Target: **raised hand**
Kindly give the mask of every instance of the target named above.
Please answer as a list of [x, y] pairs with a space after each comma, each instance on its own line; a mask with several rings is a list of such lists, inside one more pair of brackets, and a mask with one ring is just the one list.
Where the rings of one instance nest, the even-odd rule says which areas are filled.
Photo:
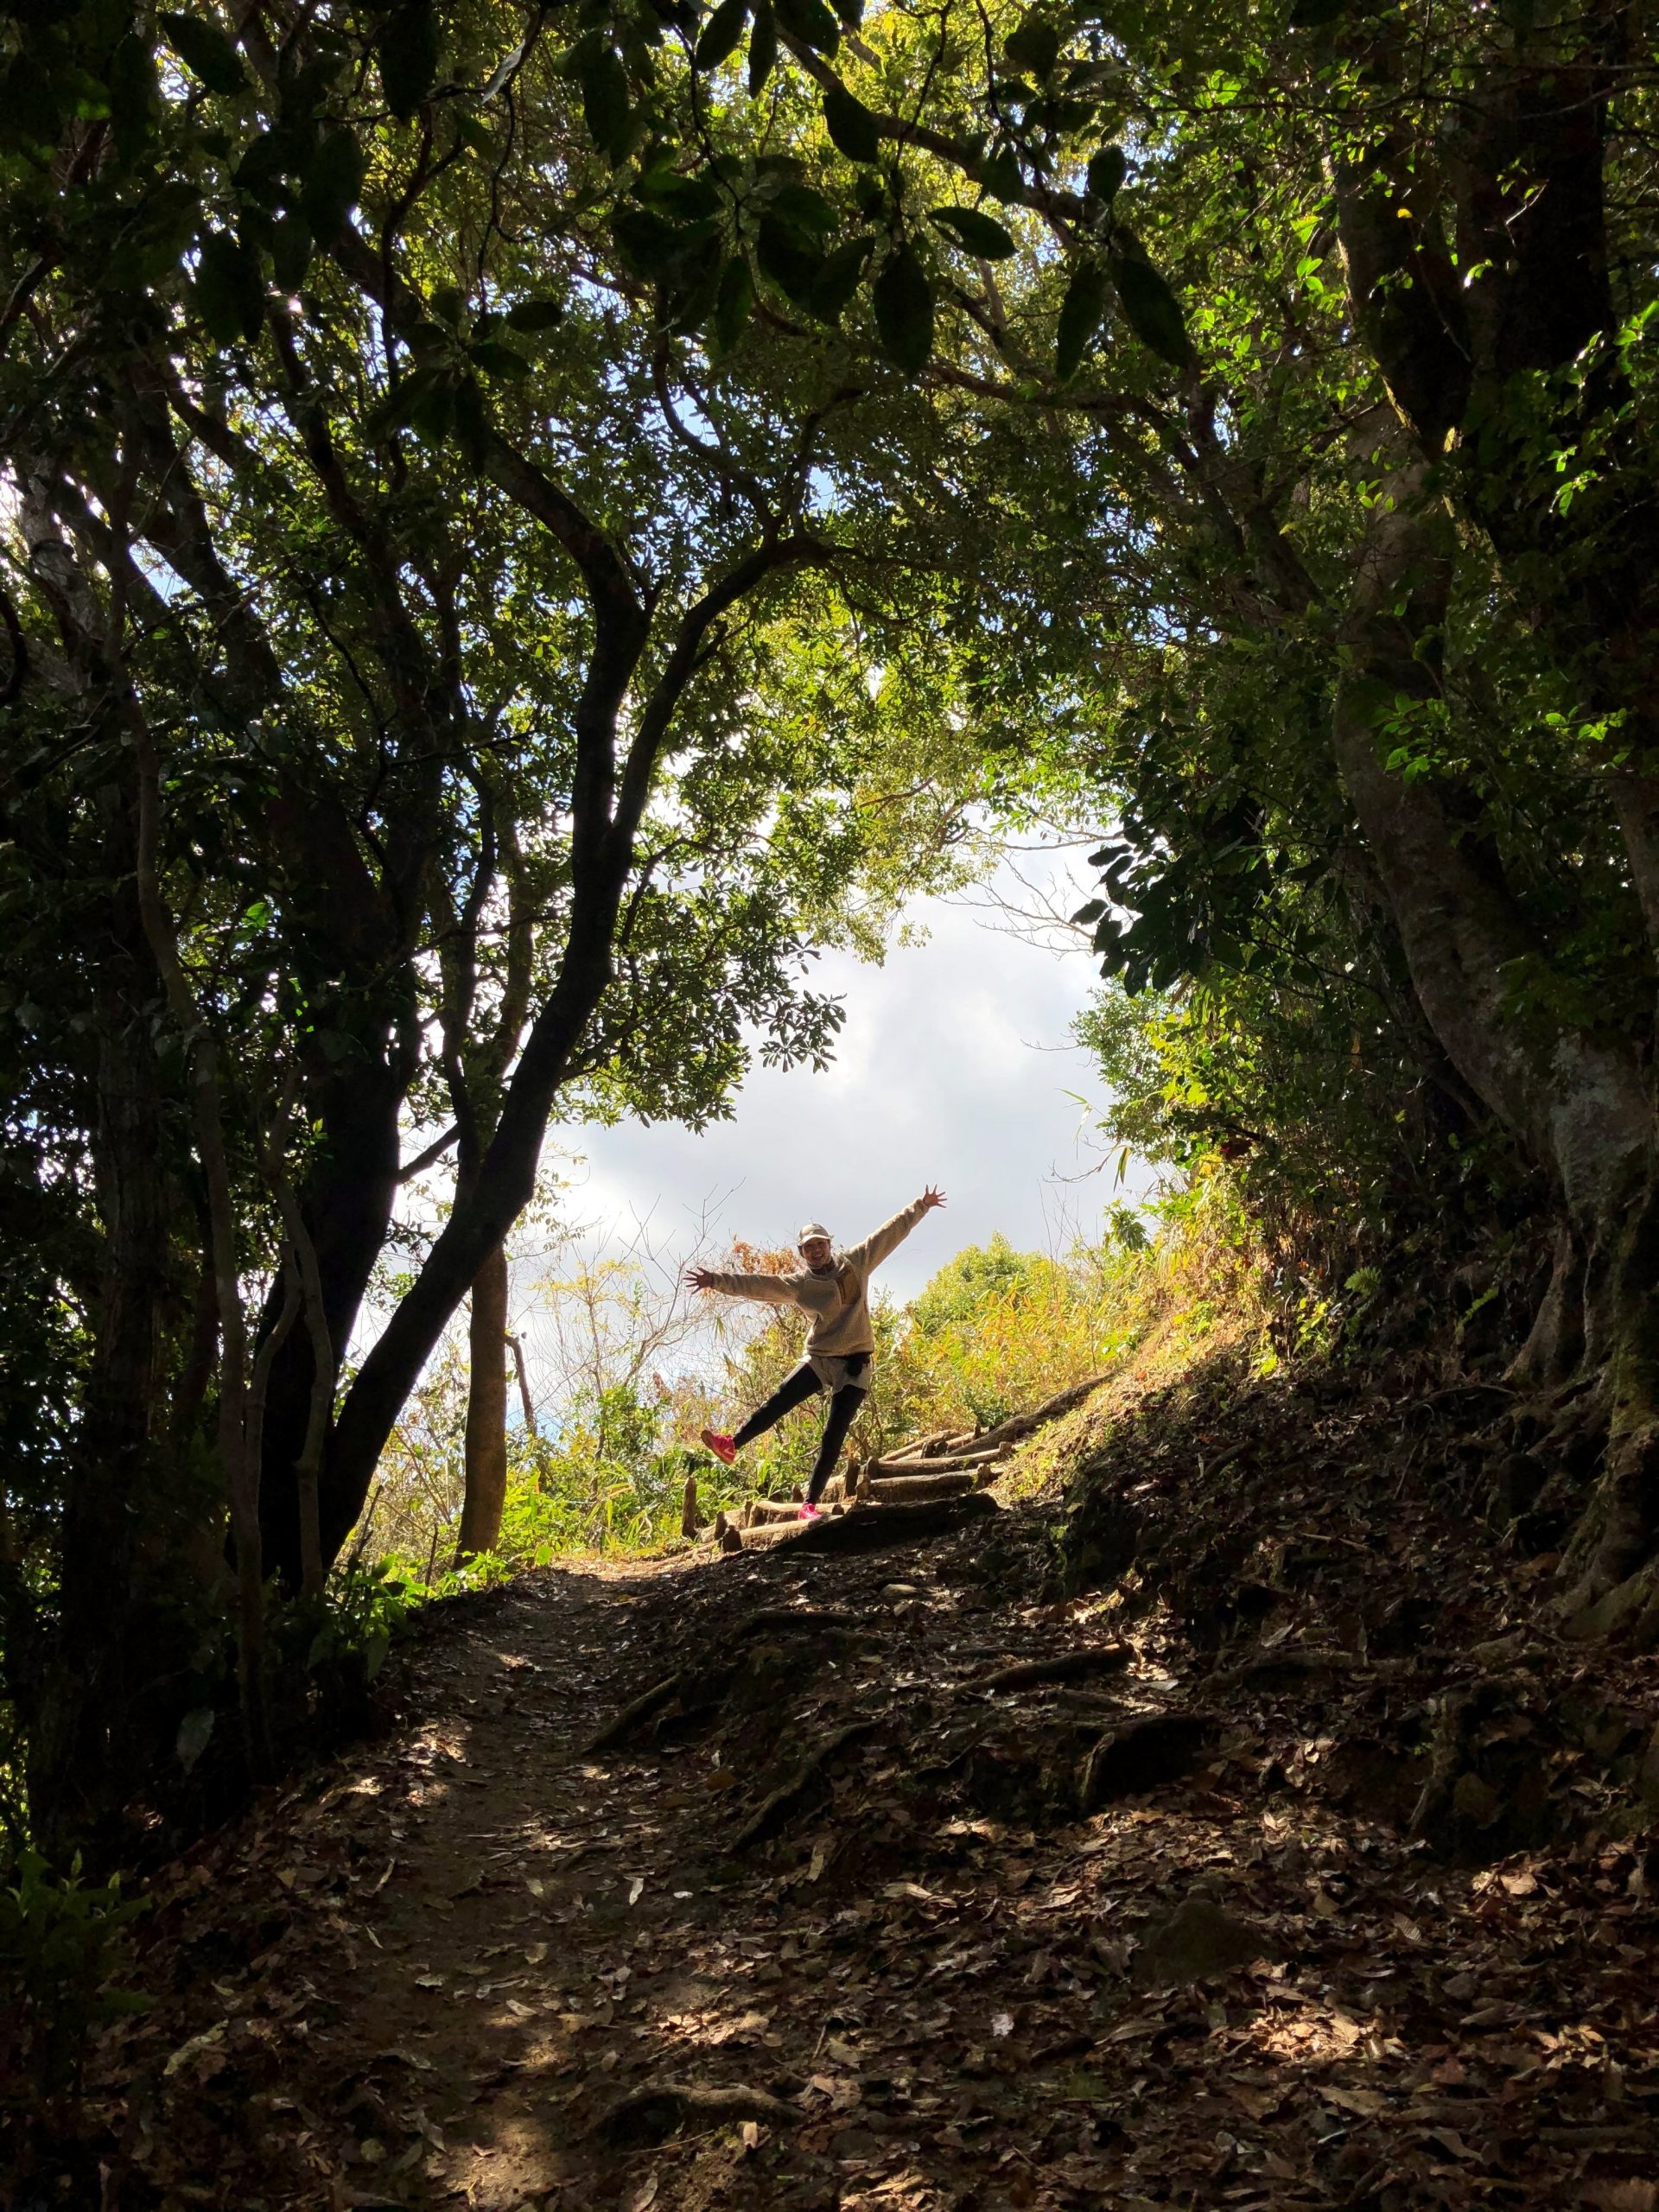
[[715, 1288], [715, 1277], [711, 1271], [700, 1268], [693, 1268], [686, 1271], [684, 1281], [699, 1292]]
[[924, 1211], [944, 1207], [947, 1201], [941, 1190], [931, 1185], [924, 1191], [922, 1204]]

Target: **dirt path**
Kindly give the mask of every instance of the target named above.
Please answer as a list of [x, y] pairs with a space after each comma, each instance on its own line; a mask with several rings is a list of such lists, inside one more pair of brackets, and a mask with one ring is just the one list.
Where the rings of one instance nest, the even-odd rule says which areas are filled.
[[[990, 1548], [976, 1537], [848, 1562], [759, 1554], [613, 1579], [548, 1571], [459, 1612], [431, 1641], [419, 1666], [419, 1711], [403, 1732], [314, 1779], [181, 1868], [153, 1939], [175, 1984], [139, 2029], [111, 2037], [99, 2069], [120, 2153], [105, 2163], [105, 2212], [191, 2204], [289, 2207], [815, 2208], [829, 2212], [995, 2212], [1005, 2207], [1562, 2205], [1649, 2212], [1659, 2203], [1659, 2056], [1648, 1847], [1599, 1833], [1487, 1866], [1448, 1866], [1412, 1841], [1376, 1780], [1338, 1786], [1354, 1721], [1335, 1722], [1316, 1658], [1196, 1681], [1192, 1649], [1148, 1614], [1112, 1659], [1112, 1618], [1096, 1603], [1045, 1605], [1036, 1588], [1036, 1516], [1007, 1513]], [[639, 1691], [679, 1669], [680, 1686], [616, 1749], [583, 1749]], [[1400, 1705], [1423, 1688], [1409, 1654], [1341, 1692]], [[1069, 1681], [988, 1682], [999, 1668], [1084, 1653], [1097, 1669]], [[1093, 1813], [1079, 1817], [1078, 1763], [1101, 1738]]]

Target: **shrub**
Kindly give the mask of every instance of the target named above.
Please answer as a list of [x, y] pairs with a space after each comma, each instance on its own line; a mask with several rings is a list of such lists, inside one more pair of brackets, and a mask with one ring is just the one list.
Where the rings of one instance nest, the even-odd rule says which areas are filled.
[[125, 1929], [146, 1908], [146, 1901], [123, 1897], [118, 1875], [99, 1885], [83, 1883], [79, 1854], [66, 1875], [57, 1875], [38, 1853], [27, 1847], [18, 1853], [0, 1895], [0, 2080], [29, 2080], [41, 2093], [53, 2096], [78, 2089], [88, 2034], [92, 2029], [143, 2007], [146, 2000], [115, 1980], [125, 1963]]

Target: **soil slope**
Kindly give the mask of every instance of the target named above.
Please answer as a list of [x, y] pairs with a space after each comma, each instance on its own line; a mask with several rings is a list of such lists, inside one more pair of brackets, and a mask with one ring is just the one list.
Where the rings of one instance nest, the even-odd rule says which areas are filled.
[[1045, 1459], [1073, 1485], [937, 1543], [845, 1560], [768, 1553], [677, 1560], [621, 1575], [547, 1571], [449, 1611], [421, 1649], [403, 1726], [203, 1846], [165, 1882], [142, 1963], [156, 2001], [97, 2051], [88, 2118], [99, 2158], [41, 2201], [166, 2207], [772, 2208], [978, 2212], [1007, 2207], [1584, 2205], [1624, 2212], [1659, 2207], [1655, 1878], [1643, 1802], [1656, 1709], [1650, 1662], [1586, 1656], [1547, 1632], [1535, 1534], [1500, 1540], [1475, 1511], [1458, 1447], [1494, 1410], [1477, 1398], [1409, 1412], [1376, 1390], [1250, 1386], [1226, 1362], [1176, 1388], [1091, 1410]]

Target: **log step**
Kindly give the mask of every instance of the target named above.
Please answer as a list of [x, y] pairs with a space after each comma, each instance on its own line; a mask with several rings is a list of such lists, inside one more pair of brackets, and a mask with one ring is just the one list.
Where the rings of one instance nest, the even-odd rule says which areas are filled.
[[873, 1477], [957, 1472], [993, 1465], [1007, 1456], [1010, 1447], [1001, 1446], [969, 1452], [960, 1452], [918, 1462], [889, 1456], [866, 1464]]
[[972, 1471], [955, 1473], [923, 1473], [874, 1478], [869, 1482], [866, 1495], [877, 1504], [921, 1503], [968, 1494], [978, 1488], [977, 1478]]
[[729, 1527], [721, 1539], [721, 1550], [731, 1554], [798, 1544], [811, 1551], [855, 1553], [950, 1532], [1001, 1510], [988, 1491], [971, 1491], [963, 1495], [936, 1500], [874, 1504], [858, 1503], [842, 1514], [826, 1515], [814, 1522], [777, 1522], [741, 1529]]

